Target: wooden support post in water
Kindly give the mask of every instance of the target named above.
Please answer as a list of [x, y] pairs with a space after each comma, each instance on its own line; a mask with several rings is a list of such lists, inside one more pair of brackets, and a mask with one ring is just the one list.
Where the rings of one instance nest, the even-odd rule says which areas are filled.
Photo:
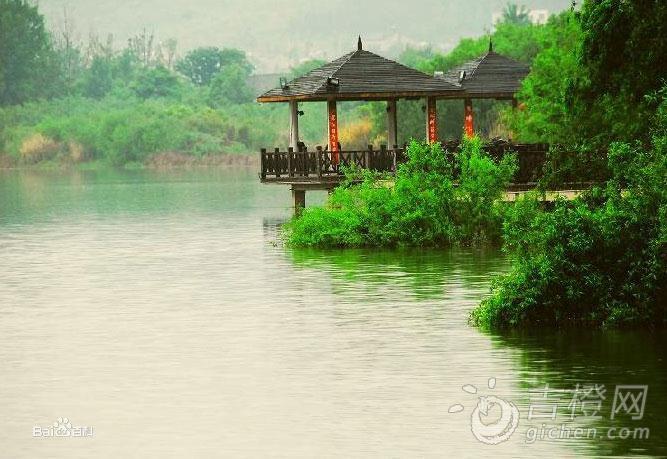
[[428, 143], [437, 142], [437, 120], [436, 99], [433, 97], [426, 97], [426, 138]]
[[265, 179], [266, 177], [266, 149], [262, 147], [260, 154], [260, 171], [261, 169], [260, 175], [261, 179]]
[[464, 102], [464, 128], [465, 134], [469, 137], [474, 136], [474, 131], [473, 110], [472, 101], [470, 98], [466, 98]]
[[292, 194], [294, 205], [294, 209], [295, 215], [300, 215], [305, 207], [306, 203], [305, 197], [306, 191], [302, 189], [296, 189], [292, 186]]
[[397, 103], [396, 99], [391, 99], [387, 101], [387, 129], [388, 137], [387, 135], [388, 145], [393, 145], [398, 143], [397, 138]]
[[294, 100], [289, 102], [290, 116], [290, 142], [289, 146], [293, 148], [295, 152], [298, 151], [299, 134], [298, 117], [298, 102]]
[[329, 151], [331, 151], [332, 159], [332, 164], [337, 165], [339, 161], [338, 132], [338, 124], [336, 100], [330, 100], [327, 102], [328, 110], [328, 131]]

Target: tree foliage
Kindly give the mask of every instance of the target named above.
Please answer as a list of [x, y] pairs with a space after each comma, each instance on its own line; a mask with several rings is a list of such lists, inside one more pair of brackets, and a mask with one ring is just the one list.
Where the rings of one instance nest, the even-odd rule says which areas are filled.
[[137, 96], [143, 99], [163, 97], [177, 97], [180, 91], [181, 87], [179, 80], [174, 74], [162, 66], [144, 70], [134, 83], [133, 89]]
[[583, 32], [582, 55], [582, 63], [587, 71], [587, 95], [591, 97], [607, 94], [614, 96], [627, 95], [630, 101], [641, 102], [645, 95], [657, 90], [661, 87], [667, 74], [667, 4], [659, 0], [606, 0], [584, 2], [581, 14]]
[[113, 84], [112, 66], [109, 60], [102, 57], [96, 56], [93, 60], [84, 80], [84, 89], [83, 91], [86, 96], [96, 99], [100, 99], [106, 95], [111, 91]]
[[522, 25], [526, 25], [530, 23], [529, 10], [523, 5], [519, 5], [515, 3], [508, 3], [505, 7], [502, 14], [502, 22], [511, 24]]
[[58, 84], [58, 67], [48, 34], [45, 29], [43, 18], [38, 12], [37, 7], [33, 6], [24, 0], [0, 0], [0, 105], [17, 104], [32, 99], [50, 96]]
[[208, 101], [210, 106], [215, 107], [220, 107], [226, 104], [239, 104], [251, 102], [253, 98], [253, 94], [247, 83], [247, 76], [246, 69], [237, 64], [229, 64], [211, 81]]
[[530, 24], [530, 17], [528, 14], [528, 8], [524, 5], [519, 5], [515, 3], [508, 3], [503, 10], [503, 15], [502, 22], [506, 23], [511, 24], [523, 25]]
[[582, 33], [580, 22], [574, 13], [566, 12], [556, 16], [552, 16], [543, 28], [536, 45], [541, 49], [532, 62], [531, 71], [524, 81], [517, 97], [521, 103], [520, 110], [508, 112], [508, 122], [521, 141], [530, 142], [563, 143], [572, 138], [574, 133], [571, 128], [572, 122], [572, 114], [568, 105], [573, 83], [579, 77], [580, 67], [579, 55]]
[[511, 125], [523, 141], [557, 142], [588, 151], [605, 150], [613, 141], [629, 141], [640, 138], [645, 144], [649, 142], [647, 123], [656, 109], [652, 96], [662, 85], [667, 74], [667, 5], [663, 2], [651, 0], [629, 1], [621, 0], [585, 1], [580, 13], [568, 12], [551, 19], [544, 30], [549, 32], [540, 46], [541, 50], [533, 62], [531, 72], [518, 96], [525, 110], [509, 116]]
[[188, 52], [176, 65], [176, 69], [185, 76], [190, 79], [193, 84], [200, 86], [206, 86], [210, 84], [216, 76], [228, 66], [235, 66], [241, 69], [247, 77], [252, 71], [254, 67], [248, 61], [244, 52], [236, 49], [227, 48], [223, 49], [215, 47], [201, 47]]
[[667, 103], [663, 103], [658, 115], [651, 148], [647, 149], [638, 143], [613, 143], [610, 149], [608, 163], [612, 176], [608, 182], [572, 202], [558, 201], [553, 211], [545, 211], [533, 196], [520, 202], [508, 214], [504, 224], [505, 248], [514, 256], [513, 271], [496, 282], [492, 296], [473, 312], [472, 321], [486, 327], [501, 327], [523, 325], [562, 326], [612, 326], [646, 325], [661, 327], [667, 325], [667, 189], [664, 184], [667, 173]]

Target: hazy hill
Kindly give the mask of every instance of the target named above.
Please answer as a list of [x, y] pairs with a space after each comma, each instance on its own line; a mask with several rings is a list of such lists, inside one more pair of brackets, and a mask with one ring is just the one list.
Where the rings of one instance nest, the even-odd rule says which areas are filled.
[[[462, 37], [480, 34], [491, 27], [492, 13], [502, 11], [506, 0], [334, 0], [129, 0], [41, 0], [39, 4], [51, 27], [60, 27], [65, 10], [72, 19], [80, 37], [84, 40], [91, 31], [103, 36], [111, 33], [115, 36], [117, 46], [122, 46], [127, 38], [145, 28], [156, 33], [158, 39], [177, 38], [181, 54], [191, 48], [203, 45], [232, 46], [247, 50], [260, 73], [280, 71], [306, 58], [331, 58], [355, 48], [357, 35], [361, 34], [368, 48], [390, 56], [398, 54], [406, 45], [432, 44], [434, 48], [446, 50]], [[525, 0], [526, 7], [557, 12], [569, 6], [571, 0]]]

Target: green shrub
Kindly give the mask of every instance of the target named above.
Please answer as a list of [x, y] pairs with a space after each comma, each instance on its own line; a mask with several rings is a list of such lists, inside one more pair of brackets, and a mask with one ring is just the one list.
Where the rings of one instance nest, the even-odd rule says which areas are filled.
[[498, 240], [500, 232], [500, 206], [498, 201], [516, 168], [516, 158], [510, 154], [497, 164], [482, 151], [480, 139], [465, 140], [460, 150], [448, 156], [437, 142], [430, 145], [413, 141], [407, 150], [408, 160], [398, 168], [393, 185], [369, 172], [362, 174], [361, 183], [353, 184], [357, 177], [349, 173], [347, 184], [336, 189], [330, 197], [326, 207], [309, 208], [284, 227], [284, 235], [289, 245], [300, 246], [437, 246]]
[[654, 149], [646, 151], [640, 145], [612, 144], [607, 165], [613, 176], [604, 187], [598, 187], [572, 202], [557, 201], [552, 212], [542, 209], [533, 197], [528, 197], [508, 212], [504, 224], [506, 248], [514, 257], [514, 269], [495, 283], [491, 297], [485, 300], [471, 315], [472, 322], [484, 327], [504, 327], [520, 325], [563, 326], [619, 326], [643, 324], [657, 326], [667, 326], [667, 189], [665, 181], [667, 176], [667, 137], [662, 133], [654, 138]]

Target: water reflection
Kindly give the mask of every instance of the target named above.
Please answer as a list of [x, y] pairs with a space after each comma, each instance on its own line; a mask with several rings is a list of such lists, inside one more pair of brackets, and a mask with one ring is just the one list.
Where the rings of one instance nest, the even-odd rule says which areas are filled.
[[487, 249], [452, 249], [442, 250], [420, 249], [403, 249], [391, 250], [369, 249], [327, 250], [317, 249], [291, 249], [287, 252], [295, 266], [304, 270], [317, 270], [328, 277], [336, 293], [343, 295], [347, 292], [362, 291], [372, 300], [385, 301], [393, 296], [404, 296], [407, 292], [416, 300], [443, 298], [447, 296], [449, 289], [470, 288], [476, 290], [487, 283], [490, 274], [498, 273], [507, 269], [506, 261], [497, 250]]
[[[544, 388], [546, 384], [557, 390], [571, 390], [577, 387], [599, 386], [603, 397], [597, 419], [593, 419], [578, 408], [572, 406], [572, 393], [552, 393], [550, 404], [559, 404], [558, 423], [547, 420], [534, 422], [533, 426], [539, 428], [542, 422], [552, 425], [566, 421], [573, 408], [577, 411], [572, 427], [596, 428], [598, 438], [567, 442], [574, 446], [586, 449], [597, 456], [667, 455], [667, 428], [665, 424], [667, 409], [667, 363], [663, 354], [667, 346], [667, 338], [660, 332], [649, 331], [643, 332], [627, 330], [562, 330], [558, 331], [526, 330], [489, 335], [497, 349], [515, 349], [519, 351], [517, 355], [517, 380], [526, 392]], [[611, 420], [611, 414], [615, 401], [617, 409], [622, 407], [623, 387], [616, 395], [616, 386], [648, 385], [642, 419], [635, 420], [622, 408]], [[635, 428], [649, 428], [649, 438], [633, 438]], [[622, 428], [630, 429], [629, 438], [618, 438]], [[614, 438], [607, 437], [608, 429], [616, 429], [611, 432]], [[627, 407], [632, 408], [631, 398], [627, 398]], [[594, 408], [594, 404], [590, 404], [589, 409]]]

